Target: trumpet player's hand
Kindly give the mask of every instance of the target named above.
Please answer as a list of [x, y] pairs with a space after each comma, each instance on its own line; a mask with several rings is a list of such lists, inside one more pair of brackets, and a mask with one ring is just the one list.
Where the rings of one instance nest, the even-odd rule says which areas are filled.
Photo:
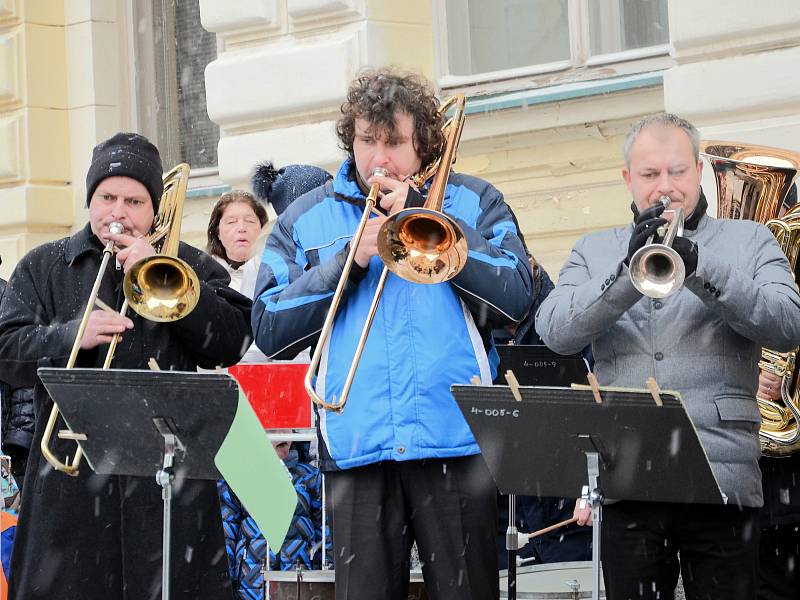
[[764, 370], [760, 370], [758, 386], [757, 397], [768, 400], [777, 400], [781, 398], [781, 390], [782, 378], [770, 372]]
[[577, 498], [573, 513], [573, 517], [577, 518], [577, 524], [583, 526], [592, 526], [592, 509], [588, 502], [582, 498]]
[[119, 234], [108, 233], [105, 237], [114, 241], [116, 245], [122, 249], [117, 252], [116, 259], [126, 273], [135, 263], [142, 259], [156, 254], [156, 251], [143, 234], [133, 230], [132, 234], [123, 233]]
[[378, 255], [377, 239], [379, 230], [387, 218], [383, 216], [375, 215], [368, 220], [359, 243], [354, 259], [355, 263], [362, 268], [367, 268], [371, 258]]
[[698, 249], [697, 244], [687, 238], [678, 235], [673, 241], [672, 248], [679, 254], [683, 261], [685, 268], [685, 273], [687, 277], [696, 271], [698, 260]]
[[666, 219], [660, 216], [666, 208], [660, 203], [641, 213], [634, 221], [634, 229], [629, 242], [628, 254], [625, 261], [628, 266], [632, 258], [635, 253], [646, 244], [649, 237], [656, 234], [658, 228], [667, 223]]
[[86, 350], [94, 348], [102, 344], [109, 344], [115, 334], [121, 334], [126, 331], [133, 328], [133, 322], [129, 319], [119, 314], [100, 310], [94, 310], [90, 314], [81, 343], [80, 348]]

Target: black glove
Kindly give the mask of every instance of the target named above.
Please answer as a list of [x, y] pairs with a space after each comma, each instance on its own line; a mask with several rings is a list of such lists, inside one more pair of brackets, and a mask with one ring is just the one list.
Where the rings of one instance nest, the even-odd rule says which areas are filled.
[[698, 248], [697, 244], [687, 238], [680, 236], [678, 236], [673, 240], [672, 247], [679, 255], [682, 259], [685, 267], [685, 273], [687, 277], [696, 271], [698, 260]]
[[650, 236], [656, 234], [656, 230], [668, 221], [660, 216], [666, 208], [660, 203], [657, 205], [649, 208], [637, 216], [634, 222], [634, 229], [629, 242], [628, 254], [625, 260], [625, 264], [628, 265], [635, 252], [644, 246]]

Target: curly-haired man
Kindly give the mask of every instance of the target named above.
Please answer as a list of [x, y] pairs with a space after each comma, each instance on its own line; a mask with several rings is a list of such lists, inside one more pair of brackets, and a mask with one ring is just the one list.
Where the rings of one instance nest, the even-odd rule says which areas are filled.
[[[442, 209], [462, 227], [469, 246], [469, 257], [463, 270], [447, 283], [421, 286], [390, 274], [343, 414], [318, 410], [320, 453], [332, 515], [337, 598], [407, 599], [410, 548], [417, 541], [428, 593], [432, 599], [484, 600], [498, 597], [495, 488], [475, 440], [450, 391], [450, 384], [469, 382], [475, 375], [488, 385], [495, 375], [497, 362], [490, 329], [523, 319], [531, 304], [532, 274], [514, 221], [501, 193], [485, 181], [453, 172], [446, 189]], [[349, 244], [362, 214], [368, 185], [381, 183], [380, 208], [390, 215], [407, 206], [420, 205], [428, 186], [417, 190], [408, 183], [409, 178], [437, 157], [442, 145], [440, 106], [426, 80], [389, 69], [365, 72], [351, 84], [336, 131], [348, 155], [334, 180], [294, 201], [280, 217], [267, 242], [256, 286], [253, 326], [258, 346], [270, 357], [290, 357], [316, 340], [342, 271]], [[357, 249], [346, 292], [316, 382], [317, 392], [329, 401], [339, 396], [383, 266], [376, 247], [376, 235], [386, 216], [372, 216]], [[371, 175], [377, 166], [386, 170], [386, 176]]]

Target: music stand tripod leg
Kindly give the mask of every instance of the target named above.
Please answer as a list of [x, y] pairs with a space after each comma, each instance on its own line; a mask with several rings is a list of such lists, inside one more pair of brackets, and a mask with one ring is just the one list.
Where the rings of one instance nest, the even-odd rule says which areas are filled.
[[172, 483], [174, 479], [174, 472], [173, 467], [176, 450], [182, 448], [182, 444], [172, 428], [164, 418], [158, 417], [152, 420], [164, 439], [164, 451], [162, 467], [156, 474], [155, 478], [158, 485], [162, 487], [163, 511], [162, 567], [162, 600], [168, 600], [170, 593], [170, 559], [171, 537], [171, 515]]
[[516, 526], [516, 495], [512, 493], [508, 495], [508, 526], [506, 534], [506, 548], [508, 552], [508, 559], [507, 596], [508, 600], [516, 600], [516, 562], [517, 552], [520, 546], [518, 532]]

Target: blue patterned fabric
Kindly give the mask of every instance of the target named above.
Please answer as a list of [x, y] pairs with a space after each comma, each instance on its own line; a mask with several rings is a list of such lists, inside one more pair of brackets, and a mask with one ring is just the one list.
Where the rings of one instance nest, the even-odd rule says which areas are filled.
[[[298, 496], [298, 502], [292, 522], [283, 545], [277, 553], [269, 549], [270, 570], [293, 570], [298, 563], [305, 569], [321, 569], [321, 563], [322, 523], [321, 478], [320, 471], [307, 463], [297, 462], [296, 453], [293, 449], [286, 463]], [[220, 480], [218, 484], [230, 574], [236, 597], [245, 600], [257, 600], [263, 597], [264, 578], [262, 572], [268, 549], [267, 543], [256, 523], [224, 480]], [[327, 531], [327, 557], [331, 556], [331, 538]]]

